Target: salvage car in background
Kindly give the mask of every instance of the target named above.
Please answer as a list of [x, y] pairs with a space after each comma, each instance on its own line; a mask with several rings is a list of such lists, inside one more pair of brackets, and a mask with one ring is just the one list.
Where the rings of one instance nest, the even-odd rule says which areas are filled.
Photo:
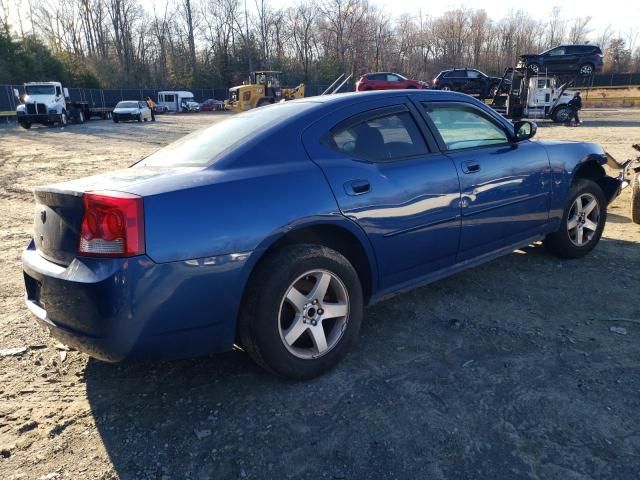
[[201, 103], [200, 106], [200, 110], [203, 111], [215, 111], [224, 110], [224, 102], [219, 100], [213, 99], [208, 99]]
[[481, 98], [485, 98], [494, 97], [500, 88], [500, 93], [507, 92], [511, 84], [510, 80], [497, 77], [491, 77], [476, 69], [463, 68], [465, 69], [454, 69], [441, 71], [433, 80], [432, 89], [455, 91], [472, 95], [477, 95]]
[[603, 65], [603, 54], [601, 48], [595, 45], [563, 45], [545, 51], [539, 54], [525, 54], [520, 56], [519, 67], [526, 67], [534, 74], [573, 72], [577, 73], [583, 76], [591, 76], [596, 72], [601, 70]]
[[329, 370], [344, 357], [357, 337], [365, 307], [395, 293], [431, 282], [542, 240], [550, 251], [563, 258], [581, 258], [597, 245], [605, 225], [607, 206], [619, 193], [622, 181], [605, 175], [606, 154], [601, 147], [592, 143], [531, 141], [537, 126], [527, 120], [513, 124], [471, 96], [450, 92], [407, 90], [347, 94], [284, 102], [238, 114], [170, 144], [128, 169], [35, 189], [36, 210], [33, 239], [22, 255], [27, 305], [38, 321], [62, 342], [99, 359], [114, 361], [140, 357], [170, 358], [213, 353], [241, 345], [255, 361], [269, 371], [289, 378], [310, 378]]
[[426, 89], [430, 87], [426, 82], [410, 80], [400, 74], [389, 72], [374, 72], [362, 75], [356, 83], [356, 91], [384, 90], [401, 89]]
[[151, 112], [146, 103], [142, 101], [134, 101], [130, 100], [128, 101], [122, 101], [118, 103], [112, 113], [112, 119], [114, 123], [118, 123], [121, 121], [136, 121], [140, 122], [145, 121], [149, 121], [152, 119]]

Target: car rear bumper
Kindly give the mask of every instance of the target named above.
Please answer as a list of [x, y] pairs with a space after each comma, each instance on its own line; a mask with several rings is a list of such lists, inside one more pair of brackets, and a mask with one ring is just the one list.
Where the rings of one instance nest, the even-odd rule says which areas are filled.
[[76, 258], [66, 268], [42, 258], [32, 242], [22, 255], [26, 291], [25, 302], [40, 324], [48, 329], [54, 337], [63, 343], [104, 361], [116, 362], [128, 359], [167, 359], [196, 356], [230, 349], [235, 341], [235, 322], [243, 285], [241, 273], [248, 255], [223, 256], [161, 264], [157, 264], [145, 256], [117, 259]]

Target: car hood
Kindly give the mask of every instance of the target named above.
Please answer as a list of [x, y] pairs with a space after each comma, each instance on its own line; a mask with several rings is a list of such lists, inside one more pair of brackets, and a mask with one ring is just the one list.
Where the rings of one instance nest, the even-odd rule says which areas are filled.
[[520, 55], [520, 57], [521, 59], [536, 58], [540, 56], [539, 54], [529, 53], [528, 54], [524, 54]]
[[139, 112], [139, 108], [116, 108], [112, 111], [115, 113], [120, 114], [126, 114], [137, 113]]

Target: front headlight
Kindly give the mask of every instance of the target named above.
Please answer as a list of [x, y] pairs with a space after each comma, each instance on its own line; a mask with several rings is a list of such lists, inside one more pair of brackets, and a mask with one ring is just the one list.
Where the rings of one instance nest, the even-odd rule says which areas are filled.
[[16, 111], [16, 112], [20, 112], [24, 113], [26, 109], [26, 105], [22, 104], [21, 104], [17, 106]]

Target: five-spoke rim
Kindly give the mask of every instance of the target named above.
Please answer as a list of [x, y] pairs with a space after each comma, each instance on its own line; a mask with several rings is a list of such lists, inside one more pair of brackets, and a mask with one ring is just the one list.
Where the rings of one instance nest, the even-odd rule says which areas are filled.
[[600, 220], [600, 207], [595, 196], [589, 193], [583, 193], [576, 198], [572, 205], [567, 218], [567, 229], [571, 242], [576, 246], [581, 247], [589, 243], [595, 236]]
[[580, 70], [580, 73], [584, 75], [589, 75], [592, 73], [593, 69], [591, 66], [592, 65], [583, 65]]
[[343, 282], [334, 274], [326, 270], [313, 270], [307, 272], [295, 279], [286, 291], [280, 305], [278, 325], [281, 340], [288, 351], [297, 357], [305, 359], [314, 359], [326, 354], [338, 344], [345, 331], [349, 315], [349, 299], [347, 290]]

